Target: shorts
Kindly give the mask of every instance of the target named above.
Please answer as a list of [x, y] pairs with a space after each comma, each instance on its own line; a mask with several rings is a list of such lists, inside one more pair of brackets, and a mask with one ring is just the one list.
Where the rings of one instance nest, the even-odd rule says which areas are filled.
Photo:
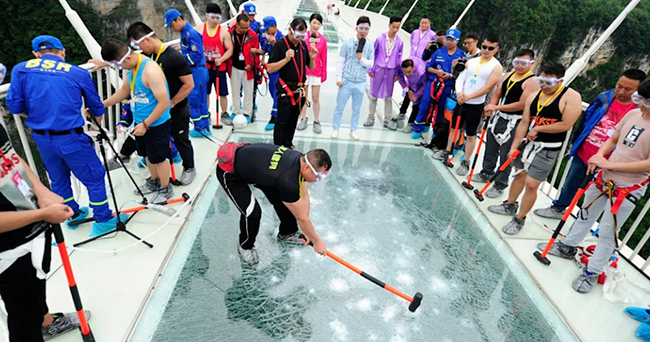
[[209, 70], [209, 73], [207, 89], [207, 94], [211, 94], [212, 88], [216, 86], [216, 80], [218, 75], [219, 81], [219, 96], [229, 96], [228, 89], [227, 75], [226, 71], [220, 71], [218, 72], [214, 70]]
[[143, 157], [147, 157], [152, 164], [157, 164], [162, 162], [170, 156], [170, 143], [171, 119], [158, 126], [152, 127], [142, 136], [136, 136], [136, 147], [138, 154]]
[[[546, 181], [548, 176], [552, 169], [556, 159], [560, 152], [560, 150], [549, 150], [543, 149], [536, 154], [534, 158], [527, 171], [528, 176], [539, 181]], [[524, 165], [520, 155], [512, 163], [515, 168], [519, 169], [523, 169]]]
[[321, 77], [313, 76], [307, 76], [306, 79], [306, 85], [313, 86], [319, 86], [322, 84], [321, 79]]
[[451, 124], [452, 129], [456, 129], [456, 121], [459, 114], [461, 118], [460, 123], [461, 128], [465, 122], [465, 128], [466, 136], [471, 137], [476, 136], [477, 132], [483, 113], [484, 104], [463, 104], [455, 107], [454, 111]]

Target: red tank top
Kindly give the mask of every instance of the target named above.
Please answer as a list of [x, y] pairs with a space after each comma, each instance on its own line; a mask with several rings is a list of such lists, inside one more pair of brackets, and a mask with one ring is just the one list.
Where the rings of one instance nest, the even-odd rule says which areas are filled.
[[[207, 66], [209, 70], [216, 70], [216, 66], [213, 63], [225, 53], [225, 49], [222, 42], [220, 38], [221, 24], [217, 28], [215, 33], [214, 31], [211, 37], [207, 31], [207, 22], [203, 29], [203, 38], [204, 54], [207, 62]], [[226, 64], [225, 62], [220, 65], [219, 71], [226, 71]]]

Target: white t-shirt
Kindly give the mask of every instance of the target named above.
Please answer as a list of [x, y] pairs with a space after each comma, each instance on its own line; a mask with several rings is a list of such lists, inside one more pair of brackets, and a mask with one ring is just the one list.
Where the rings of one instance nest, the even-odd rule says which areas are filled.
[[[467, 95], [474, 93], [486, 85], [491, 74], [495, 67], [501, 65], [497, 59], [493, 57], [491, 60], [483, 64], [478, 64], [481, 62], [481, 58], [472, 58], [467, 61], [465, 70], [461, 73], [456, 81], [455, 90], [456, 88], [456, 93], [463, 93]], [[485, 103], [486, 95], [482, 95], [482, 96], [468, 100], [466, 104], [481, 104]]]

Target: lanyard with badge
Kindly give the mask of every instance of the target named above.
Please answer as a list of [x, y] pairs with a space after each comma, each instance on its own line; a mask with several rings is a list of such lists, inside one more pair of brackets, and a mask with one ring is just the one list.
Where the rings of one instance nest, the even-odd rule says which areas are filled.
[[131, 97], [133, 99], [135, 99], [134, 90], [135, 85], [135, 81], [137, 76], [138, 75], [142, 60], [142, 55], [139, 55], [138, 62], [136, 68], [135, 73], [133, 73], [133, 76], [130, 83]]
[[389, 60], [396, 42], [396, 38], [391, 41], [387, 36], [386, 41], [386, 48], [385, 63], [388, 63]]
[[22, 194], [23, 196], [27, 197], [31, 191], [30, 187], [22, 176], [19, 171], [14, 169], [14, 163], [9, 159], [5, 155], [0, 148], [0, 154], [3, 160], [3, 164], [7, 166], [7, 172], [15, 170], [14, 171], [11, 177], [12, 181]]
[[474, 85], [477, 84], [477, 77], [479, 72], [482, 67], [490, 62], [491, 62], [494, 57], [493, 57], [489, 60], [483, 63], [481, 63], [481, 59], [479, 57], [479, 61], [475, 72], [471, 80], [470, 79], [470, 83]]
[[[155, 63], [157, 63], [160, 56], [164, 48], [164, 44], [161, 43], [161, 45], [155, 59], [154, 58]], [[133, 92], [133, 89], [132, 90]]]
[[238, 33], [235, 33], [235, 37], [237, 40], [239, 44], [239, 58], [238, 56], [239, 61], [244, 61], [245, 59], [244, 52], [243, 54], [244, 42], [244, 38], [246, 34], [244, 32], [244, 34], [240, 40], [239, 35]]
[[514, 86], [516, 84], [520, 81], [526, 79], [527, 76], [531, 74], [531, 73], [530, 69], [528, 72], [524, 74], [521, 78], [517, 80], [513, 80], [513, 79], [516, 74], [514, 71], [511, 76], [508, 79], [505, 93], [502, 97], [500, 101], [500, 105], [504, 104], [509, 92]]

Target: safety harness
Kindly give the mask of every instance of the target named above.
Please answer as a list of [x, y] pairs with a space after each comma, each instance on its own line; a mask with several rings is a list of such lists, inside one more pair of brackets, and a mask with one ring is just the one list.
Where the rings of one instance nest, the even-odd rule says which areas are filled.
[[[510, 140], [512, 129], [517, 126], [518, 122], [522, 119], [522, 114], [507, 114], [497, 110], [492, 119], [488, 125], [488, 128], [495, 138], [496, 142], [500, 145], [502, 145]], [[513, 72], [507, 81], [505, 94], [501, 98], [499, 105], [503, 105], [510, 90], [519, 82], [524, 82], [531, 77], [530, 71], [525, 74], [519, 80], [513, 81], [513, 77], [517, 74]], [[495, 128], [499, 118], [502, 118], [508, 122], [505, 131], [501, 133], [496, 133]]]
[[[444, 80], [440, 77], [438, 77], [431, 87], [431, 92], [430, 94], [433, 101], [436, 101], [433, 103], [431, 103], [431, 107], [428, 115], [426, 121], [428, 121], [432, 117], [431, 126], [434, 127], [435, 125], [439, 107], [438, 104], [445, 87]], [[433, 112], [433, 118], [432, 114]]]
[[219, 149], [217, 153], [217, 159], [219, 167], [224, 171], [228, 173], [234, 173], [234, 166], [236, 151], [241, 147], [247, 145], [247, 143], [239, 143], [229, 142], [222, 145]]
[[[278, 78], [282, 88], [285, 89], [287, 95], [291, 100], [292, 106], [296, 106], [299, 102], [301, 106], [303, 101], [307, 107], [311, 107], [311, 104], [307, 98], [304, 87], [303, 78], [304, 74], [296, 61], [296, 57], [295, 54], [292, 60], [294, 64], [299, 81], [297, 84], [297, 89], [294, 91], [290, 88], [282, 78]], [[301, 43], [299, 43], [300, 66], [304, 66], [303, 47]], [[287, 37], [284, 37], [283, 40], [288, 48], [286, 49], [291, 49]]]

